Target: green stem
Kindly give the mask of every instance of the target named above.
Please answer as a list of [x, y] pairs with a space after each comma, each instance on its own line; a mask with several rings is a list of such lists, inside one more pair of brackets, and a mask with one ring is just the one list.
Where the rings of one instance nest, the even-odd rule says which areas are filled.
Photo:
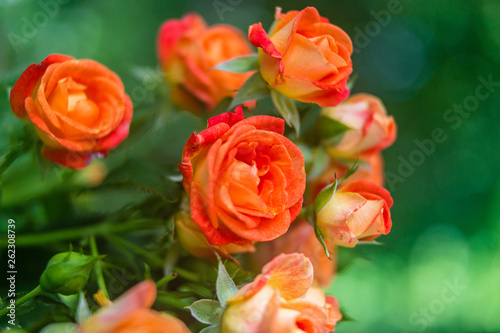
[[[42, 293], [43, 293], [42, 287], [38, 286], [37, 287], [16, 301], [15, 304], [16, 307], [21, 305], [26, 302], [36, 297]], [[9, 309], [6, 307], [0, 311], [0, 317], [1, 317], [8, 313]]]
[[104, 236], [107, 238], [111, 241], [117, 244], [129, 249], [134, 252], [140, 255], [141, 255], [147, 259], [153, 264], [158, 267], [163, 267], [165, 261], [156, 255], [135, 244], [128, 241], [120, 237], [115, 236], [111, 234]]
[[[165, 224], [165, 220], [155, 219], [142, 219], [140, 220], [130, 221], [123, 223], [114, 223], [106, 222], [89, 226], [67, 229], [63, 229], [41, 233], [37, 233], [20, 235], [16, 237], [16, 246], [23, 246], [27, 247], [34, 246], [40, 246], [41, 244], [52, 243], [60, 241], [64, 241], [81, 238], [86, 235], [91, 234], [98, 236], [109, 233], [121, 233], [136, 230], [152, 229]], [[4, 247], [7, 246], [7, 239], [0, 239], [0, 247]]]
[[170, 306], [178, 309], [187, 310], [184, 308], [188, 306], [192, 303], [185, 302], [173, 297], [165, 295], [158, 295], [156, 299], [156, 302]]
[[185, 269], [178, 267], [174, 267], [174, 271], [177, 272], [178, 275], [183, 278], [194, 282], [200, 282], [200, 277], [196, 274]]
[[[96, 274], [97, 282], [99, 287], [103, 292], [105, 296], [109, 299], [109, 294], [108, 294], [102, 271], [102, 268], [100, 260], [95, 263], [94, 269]], [[94, 235], [90, 235], [90, 242], [91, 252], [93, 256], [98, 257], [99, 257], [99, 255]]]
[[156, 285], [157, 289], [161, 287], [177, 277], [177, 273], [176, 272], [172, 272], [164, 277], [158, 281], [157, 280]]

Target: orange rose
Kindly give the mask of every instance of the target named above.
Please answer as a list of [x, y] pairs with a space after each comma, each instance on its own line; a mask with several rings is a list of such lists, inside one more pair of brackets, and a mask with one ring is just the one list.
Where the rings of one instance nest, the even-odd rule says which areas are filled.
[[336, 245], [350, 247], [354, 247], [358, 241], [367, 241], [375, 239], [382, 234], [387, 235], [390, 231], [392, 224], [389, 210], [393, 203], [393, 201], [388, 191], [383, 188], [365, 180], [356, 180], [346, 186], [339, 189], [320, 211], [317, 214], [317, 223], [322, 233], [328, 248], [332, 248]]
[[156, 298], [156, 286], [152, 280], [147, 280], [140, 283], [132, 288], [110, 305], [98, 311], [82, 323], [77, 330], [77, 333], [127, 333], [132, 332], [155, 333], [163, 333], [168, 327], [168, 332], [175, 333], [190, 333], [190, 331], [182, 321], [168, 314], [155, 311], [150, 309]]
[[268, 36], [260, 23], [252, 25], [249, 31], [249, 40], [254, 46], [259, 47], [259, 59], [261, 75], [271, 88], [290, 98], [303, 102], [316, 103], [321, 106], [333, 106], [339, 104], [349, 95], [349, 91], [346, 87], [347, 80], [352, 71], [351, 55], [352, 51], [352, 43], [348, 35], [338, 27], [329, 23], [328, 19], [321, 17], [315, 7], [308, 7], [301, 11], [291, 11], [286, 14], [281, 14], [281, 9], [277, 8], [274, 24]]
[[38, 65], [33, 64], [26, 69], [13, 87], [10, 97], [11, 106], [15, 115], [22, 119], [29, 118], [44, 144], [42, 152], [45, 157], [61, 165], [77, 169], [87, 166], [95, 156], [105, 156], [128, 136], [129, 128], [132, 117], [132, 102], [125, 92], [120, 78], [106, 67], [92, 60], [78, 60], [68, 56], [55, 54], [48, 57]]
[[255, 250], [252, 244], [245, 244], [241, 245], [237, 244], [229, 244], [221, 246], [214, 246], [209, 244], [205, 236], [198, 227], [192, 220], [187, 211], [180, 211], [174, 215], [174, 219], [177, 238], [186, 251], [196, 257], [208, 260], [217, 260], [216, 253], [217, 253], [222, 257], [232, 259], [231, 253], [254, 252]]
[[230, 243], [250, 243], [254, 241], [267, 241], [277, 238], [286, 232], [290, 224], [300, 212], [305, 184], [304, 157], [298, 147], [283, 135], [284, 129], [284, 119], [267, 116], [253, 116], [244, 120], [242, 110], [239, 106], [234, 113], [224, 113], [209, 120], [207, 129], [190, 137], [184, 148], [182, 161], [178, 166], [184, 178], [183, 186], [190, 198], [191, 217], [212, 245], [224, 245]]
[[222, 319], [222, 333], [230, 332], [267, 333], [328, 332], [333, 331], [337, 321], [341, 319], [338, 302], [332, 297], [325, 296], [319, 288], [312, 286], [313, 278], [313, 268], [311, 262], [303, 255], [294, 252], [293, 254], [281, 254], [263, 267], [262, 272], [252, 283], [246, 285], [227, 301], [228, 305]]
[[395, 141], [396, 135], [396, 125], [392, 116], [388, 116], [385, 108], [381, 101], [377, 97], [366, 94], [356, 94], [348, 99], [343, 103], [336, 107], [322, 109], [322, 116], [330, 118], [349, 127], [347, 131], [341, 134], [343, 137], [339, 140], [333, 136], [335, 143], [328, 146], [329, 153], [333, 156], [345, 158], [355, 158], [359, 155], [364, 158], [381, 150], [388, 147]]
[[332, 280], [335, 273], [336, 259], [335, 251], [331, 256], [332, 260], [327, 257], [323, 248], [317, 239], [313, 227], [304, 219], [298, 218], [292, 225], [290, 229], [282, 236], [272, 241], [257, 244], [257, 251], [251, 256], [260, 268], [274, 257], [282, 253], [293, 253], [295, 252], [304, 254], [312, 263], [314, 270], [314, 280], [321, 286], [328, 286]]
[[210, 111], [222, 100], [227, 97], [234, 97], [237, 91], [252, 73], [239, 74], [211, 69], [218, 64], [232, 58], [252, 53], [251, 47], [246, 40], [244, 36], [239, 30], [232, 26], [219, 24], [209, 28], [199, 15], [192, 13], [179, 20], [175, 19], [166, 21], [159, 30], [158, 41], [158, 54], [159, 60], [168, 81], [171, 85], [173, 101], [187, 110], [197, 113], [204, 111]]

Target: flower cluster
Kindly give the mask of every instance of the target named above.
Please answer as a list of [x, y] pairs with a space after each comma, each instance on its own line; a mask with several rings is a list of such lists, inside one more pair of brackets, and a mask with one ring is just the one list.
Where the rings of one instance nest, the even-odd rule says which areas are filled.
[[[195, 318], [215, 332], [332, 332], [342, 315], [336, 298], [324, 294], [320, 287], [329, 285], [334, 277], [338, 246], [351, 247], [389, 233], [392, 225], [390, 210], [393, 203], [390, 193], [384, 189], [382, 150], [390, 146], [396, 139], [396, 124], [377, 97], [361, 93], [350, 96], [348, 81], [353, 69], [351, 58], [353, 47], [349, 36], [311, 6], [300, 11], [276, 12], [274, 22], [268, 31], [259, 22], [249, 27], [247, 39], [237, 28], [227, 25], [208, 26], [198, 14], [189, 14], [182, 18], [168, 20], [159, 29], [157, 50], [160, 66], [170, 90], [170, 107], [200, 115], [213, 114], [204, 130], [192, 133], [179, 154], [178, 168], [182, 176], [182, 197], [175, 211], [158, 216], [162, 219], [172, 218], [175, 233], [166, 247], [173, 250], [164, 266], [169, 267], [181, 254], [219, 262], [216, 292], [219, 300], [197, 300], [190, 308]], [[29, 119], [42, 143], [42, 155], [60, 165], [75, 169], [86, 168], [94, 157], [105, 157], [127, 137], [132, 120], [132, 104], [119, 77], [105, 66], [93, 60], [79, 60], [63, 55], [51, 55], [39, 64], [28, 67], [12, 89], [10, 99], [13, 112], [20, 119]], [[75, 332], [190, 332], [184, 322], [172, 315], [150, 309], [156, 298], [156, 285], [148, 279], [78, 324]], [[45, 292], [77, 293], [84, 288], [97, 257], [92, 257], [76, 284], [67, 284], [65, 262], [47, 266], [43, 281], [58, 281], [57, 289], [44, 287]], [[262, 272], [238, 291], [221, 262], [221, 257], [243, 267]], [[277, 112], [259, 109], [259, 100], [270, 95]], [[191, 287], [172, 291], [178, 295], [199, 290]], [[307, 117], [310, 125], [301, 127], [301, 121]], [[312, 113], [314, 103], [321, 111]], [[180, 255], [177, 242], [185, 249]]]

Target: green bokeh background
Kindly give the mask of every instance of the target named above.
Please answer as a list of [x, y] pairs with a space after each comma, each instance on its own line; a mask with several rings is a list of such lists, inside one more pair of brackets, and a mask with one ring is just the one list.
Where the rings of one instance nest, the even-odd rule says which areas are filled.
[[[355, 249], [341, 252], [345, 256], [355, 253], [357, 257], [341, 270], [330, 289], [353, 321], [340, 323], [335, 332], [500, 332], [500, 184], [497, 180], [500, 158], [498, 141], [500, 128], [500, 84], [493, 84], [490, 91], [480, 87], [481, 94], [489, 93], [482, 101], [474, 96], [483, 79], [500, 83], [500, 2], [496, 0], [417, 0], [385, 1], [376, 0], [272, 1], [234, 1], [72, 0], [47, 10], [51, 17], [44, 20], [38, 13], [44, 9], [41, 4], [54, 1], [0, 0], [0, 156], [6, 153], [11, 135], [18, 130], [7, 100], [8, 83], [14, 81], [29, 64], [39, 62], [52, 53], [63, 53], [79, 58], [92, 58], [104, 64], [119, 74], [133, 100], [139, 104], [145, 101], [141, 82], [133, 72], [136, 67], [155, 69], [157, 65], [155, 43], [157, 29], [165, 19], [179, 17], [190, 11], [200, 12], [210, 24], [223, 23], [235, 25], [245, 32], [251, 24], [261, 21], [265, 27], [271, 25], [275, 6], [281, 6], [284, 11], [313, 6], [351, 36], [358, 51], [353, 54], [354, 70], [359, 77], [353, 91], [379, 95], [398, 124], [398, 140], [384, 152], [389, 189], [395, 201], [392, 211], [393, 227], [390, 234], [380, 239], [384, 246], [359, 246]], [[187, 137], [198, 124], [190, 116], [180, 115], [162, 138], [164, 159], [174, 164]], [[40, 274], [39, 264], [31, 262], [33, 257], [27, 249], [19, 254], [23, 265], [34, 266], [18, 283], [27, 290], [32, 286], [28, 274]], [[443, 132], [440, 142], [429, 143], [436, 129]], [[54, 253], [40, 249], [40, 263]], [[32, 228], [44, 229], [51, 218], [46, 216], [45, 222]], [[465, 104], [462, 114], [452, 110]], [[426, 153], [417, 142], [426, 142]], [[4, 225], [8, 216], [0, 213]], [[26, 30], [26, 24], [34, 24], [34, 28]]]

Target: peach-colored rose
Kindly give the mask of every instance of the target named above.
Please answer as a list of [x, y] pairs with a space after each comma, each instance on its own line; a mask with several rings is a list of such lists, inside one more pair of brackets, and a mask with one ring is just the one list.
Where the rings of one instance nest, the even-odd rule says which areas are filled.
[[156, 298], [156, 286], [152, 280], [146, 280], [135, 286], [108, 306], [99, 310], [79, 326], [76, 333], [134, 333], [138, 332], [145, 333], [161, 333], [167, 331], [173, 333], [190, 333], [190, 331], [183, 322], [175, 317], [168, 314], [156, 311], [150, 309]]
[[311, 262], [302, 254], [294, 253], [292, 254], [281, 254], [263, 267], [261, 274], [256, 277], [254, 281], [240, 289], [232, 298], [227, 301], [228, 305], [222, 319], [222, 332], [240, 333], [269, 333], [328, 332], [333, 331], [337, 321], [341, 319], [338, 302], [332, 297], [326, 297], [320, 289], [312, 285], [313, 279], [313, 268]]
[[33, 64], [26, 69], [13, 87], [10, 97], [11, 106], [15, 115], [22, 119], [28, 118], [35, 126], [36, 131], [43, 142], [42, 152], [45, 157], [61, 165], [77, 169], [87, 166], [95, 156], [105, 156], [128, 136], [130, 123], [132, 118], [132, 104], [119, 77], [106, 67], [92, 60], [78, 60], [68, 56], [53, 54], [37, 65]]
[[305, 182], [304, 159], [298, 147], [283, 135], [284, 129], [284, 119], [267, 116], [255, 116], [244, 119], [242, 110], [239, 106], [234, 113], [224, 113], [209, 120], [207, 129], [190, 137], [184, 148], [182, 162], [178, 165], [184, 179], [183, 185], [190, 199], [191, 217], [212, 245], [224, 245], [230, 243], [246, 243], [256, 241], [267, 241], [277, 238], [286, 232], [290, 224], [301, 211]]
[[352, 63], [350, 57], [352, 53], [352, 43], [348, 35], [338, 27], [329, 23], [328, 19], [321, 17], [315, 7], [308, 7], [301, 11], [291, 11], [285, 14], [281, 14], [281, 9], [277, 8], [274, 23], [269, 34], [267, 34], [260, 23], [251, 26], [249, 32], [249, 40], [254, 46], [259, 47], [259, 59], [261, 75], [271, 88], [290, 98], [304, 102], [315, 103], [321, 106], [333, 106], [339, 104], [349, 95], [349, 91], [346, 87], [347, 80], [352, 71]]
[[[383, 186], [385, 181], [384, 172], [384, 163], [383, 158], [380, 152], [369, 155], [366, 159], [358, 161], [359, 168], [351, 175], [347, 179], [343, 180], [341, 185], [344, 186], [358, 179], [367, 180], [379, 186]], [[328, 166], [320, 176], [307, 182], [304, 201], [305, 205], [312, 203], [319, 192], [329, 184], [333, 183], [337, 177], [338, 180], [346, 174], [348, 165], [344, 162], [331, 158]]]
[[251, 244], [235, 244], [231, 243], [223, 246], [216, 246], [210, 245], [205, 236], [198, 227], [198, 225], [193, 222], [188, 212], [184, 211], [180, 211], [175, 214], [174, 217], [177, 238], [186, 251], [192, 255], [207, 260], [216, 260], [217, 258], [216, 253], [225, 258], [234, 259], [230, 253], [254, 252], [256, 248]]
[[357, 180], [339, 189], [330, 200], [317, 214], [317, 223], [322, 233], [328, 247], [331, 248], [335, 245], [350, 247], [354, 247], [359, 241], [365, 241], [372, 240], [383, 234], [388, 234], [392, 225], [389, 208], [394, 204], [389, 192], [383, 188], [365, 180]]
[[396, 125], [392, 116], [388, 116], [385, 108], [381, 101], [376, 97], [368, 94], [357, 94], [352, 96], [344, 102], [336, 107], [326, 108], [322, 109], [322, 115], [335, 120], [351, 128], [343, 133], [340, 141], [336, 140], [334, 144], [326, 144], [329, 153], [335, 157], [355, 159], [358, 155], [363, 158], [375, 153], [391, 145], [394, 141], [396, 137]]
[[180, 106], [195, 113], [211, 111], [220, 101], [227, 97], [234, 97], [237, 91], [252, 73], [240, 74], [211, 69], [220, 63], [235, 57], [251, 54], [252, 50], [244, 36], [238, 29], [229, 25], [220, 24], [208, 27], [203, 19], [198, 14], [192, 13], [180, 19], [172, 19], [165, 22], [160, 28], [158, 38], [158, 55], [161, 66], [166, 75], [167, 80], [171, 85], [173, 101]]
[[274, 257], [282, 253], [293, 253], [295, 252], [304, 254], [312, 263], [314, 270], [314, 280], [320, 285], [325, 287], [328, 286], [334, 277], [337, 259], [336, 252], [331, 253], [331, 260], [327, 257], [323, 248], [317, 239], [313, 228], [304, 218], [298, 218], [292, 225], [290, 229], [282, 236], [272, 241], [260, 243], [256, 246], [257, 250], [252, 256], [253, 259], [260, 268]]

